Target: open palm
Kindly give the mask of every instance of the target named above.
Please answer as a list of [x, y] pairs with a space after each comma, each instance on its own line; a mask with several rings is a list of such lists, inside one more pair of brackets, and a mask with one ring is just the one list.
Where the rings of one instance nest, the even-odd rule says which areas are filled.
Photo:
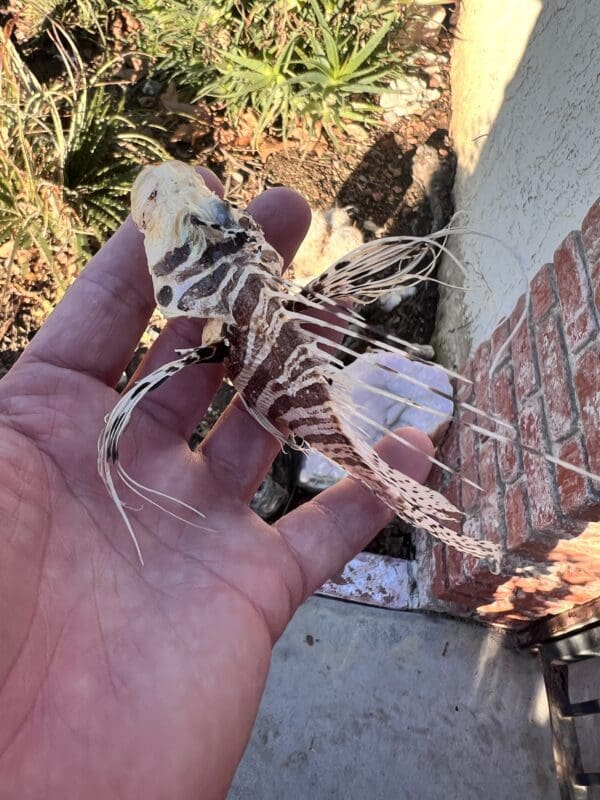
[[[268, 670], [272, 646], [303, 599], [354, 555], [390, 517], [389, 511], [364, 487], [348, 479], [270, 527], [248, 509], [248, 503], [279, 447], [234, 400], [198, 453], [191, 453], [186, 442], [223, 377], [217, 365], [190, 367], [143, 402], [125, 439], [121, 457], [135, 480], [170, 493], [202, 510], [208, 531], [177, 521], [147, 503], [141, 509], [124, 490], [146, 565], [140, 566], [123, 523], [96, 472], [96, 443], [105, 416], [119, 397], [113, 388], [130, 358], [154, 304], [140, 235], [128, 220], [88, 266], [11, 372], [0, 384], [0, 798], [217, 798], [225, 795], [250, 733]], [[289, 260], [305, 234], [309, 218], [305, 202], [288, 189], [266, 191], [249, 209], [263, 226], [270, 241]], [[179, 319], [165, 328], [140, 369], [145, 373], [173, 356], [173, 349], [199, 344], [199, 323]], [[383, 445], [385, 457], [420, 481], [427, 477], [428, 460], [389, 442]], [[408, 434], [425, 451], [431, 444], [415, 431]], [[219, 192], [215, 176], [204, 175]]]

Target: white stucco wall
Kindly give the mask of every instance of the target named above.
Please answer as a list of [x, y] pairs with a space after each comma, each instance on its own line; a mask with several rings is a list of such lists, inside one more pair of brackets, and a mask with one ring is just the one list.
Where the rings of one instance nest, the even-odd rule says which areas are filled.
[[[493, 234], [515, 249], [529, 278], [550, 258], [568, 231], [579, 227], [585, 214], [600, 193], [600, 0], [463, 0], [452, 64], [453, 112], [452, 131], [458, 162], [455, 197], [456, 209], [466, 211], [469, 227]], [[526, 282], [517, 263], [494, 241], [473, 236], [455, 237], [453, 248], [467, 267], [469, 291], [463, 295], [455, 290], [442, 293], [435, 345], [442, 360], [457, 363], [468, 355], [512, 309]], [[446, 263], [444, 276], [456, 283], [457, 271]]]

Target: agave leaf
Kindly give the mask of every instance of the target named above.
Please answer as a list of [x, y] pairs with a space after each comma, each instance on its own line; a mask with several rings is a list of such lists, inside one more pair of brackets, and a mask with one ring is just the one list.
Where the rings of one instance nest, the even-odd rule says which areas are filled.
[[356, 48], [353, 54], [344, 64], [342, 68], [343, 74], [350, 75], [357, 70], [372, 56], [375, 51], [382, 43], [390, 31], [393, 21], [391, 16], [383, 26], [369, 39], [367, 43]]

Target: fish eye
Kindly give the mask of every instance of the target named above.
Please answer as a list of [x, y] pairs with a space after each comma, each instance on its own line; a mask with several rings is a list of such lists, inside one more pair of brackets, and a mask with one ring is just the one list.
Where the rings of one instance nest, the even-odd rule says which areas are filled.
[[231, 206], [225, 201], [220, 201], [216, 208], [215, 215], [216, 225], [217, 227], [228, 228], [232, 227], [235, 223], [231, 213]]

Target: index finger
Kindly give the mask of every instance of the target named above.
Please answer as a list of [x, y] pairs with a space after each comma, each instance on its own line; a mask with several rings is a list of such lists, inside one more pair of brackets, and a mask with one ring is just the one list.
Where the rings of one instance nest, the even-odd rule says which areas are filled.
[[[152, 285], [144, 252], [143, 237], [129, 217], [94, 257], [72, 285], [22, 356], [22, 364], [30, 359], [89, 374], [112, 386], [116, 384], [131, 356], [146, 326], [155, 304]], [[198, 168], [210, 189], [222, 196], [224, 191], [222, 184], [210, 170]]]

